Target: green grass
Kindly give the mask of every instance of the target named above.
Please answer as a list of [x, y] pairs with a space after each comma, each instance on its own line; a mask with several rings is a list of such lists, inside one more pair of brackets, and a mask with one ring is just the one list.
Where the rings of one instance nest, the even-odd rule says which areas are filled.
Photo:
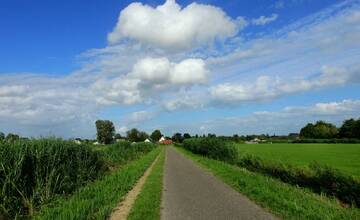
[[34, 219], [58, 219], [69, 220], [73, 219], [79, 220], [84, 219], [105, 219], [110, 214], [112, 210], [123, 198], [150, 165], [161, 151], [160, 146], [151, 152], [132, 162], [124, 166], [120, 169], [106, 176], [102, 179], [86, 186], [77, 191], [70, 198], [60, 198], [54, 202], [49, 204], [45, 207], [42, 207], [41, 212]]
[[320, 164], [328, 165], [354, 176], [360, 177], [360, 144], [238, 144], [237, 147], [241, 155], [245, 153], [255, 155], [267, 160], [275, 160], [290, 164], [297, 166], [304, 167], [308, 166], [311, 162], [316, 161]]
[[360, 209], [352, 208], [343, 208], [336, 200], [315, 194], [305, 189], [283, 183], [275, 179], [261, 175], [261, 174], [249, 172], [245, 169], [236, 167], [223, 162], [210, 159], [200, 156], [194, 154], [181, 148], [176, 148], [181, 152], [212, 172], [216, 176], [239, 192], [245, 195], [255, 202], [259, 205], [280, 217], [286, 219], [360, 219]]
[[128, 217], [128, 220], [160, 220], [160, 211], [161, 199], [163, 183], [163, 175], [165, 156], [164, 150], [163, 150], [156, 164], [155, 164], [151, 173], [148, 177], [143, 187], [134, 204]]

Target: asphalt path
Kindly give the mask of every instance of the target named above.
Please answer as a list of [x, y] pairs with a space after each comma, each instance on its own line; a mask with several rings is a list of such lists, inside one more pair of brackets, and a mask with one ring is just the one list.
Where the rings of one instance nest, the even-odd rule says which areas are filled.
[[166, 155], [164, 179], [164, 184], [161, 215], [161, 220], [210, 220], [215, 219], [220, 220], [243, 219], [278, 219], [261, 208], [247, 198], [236, 191], [215, 177], [209, 172], [200, 167], [194, 162], [187, 158], [172, 147], [168, 147], [166, 151]]

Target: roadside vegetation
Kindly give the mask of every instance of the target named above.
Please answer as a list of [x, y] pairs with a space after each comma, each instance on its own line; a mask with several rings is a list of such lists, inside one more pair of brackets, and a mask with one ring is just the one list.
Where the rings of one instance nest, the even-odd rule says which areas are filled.
[[53, 202], [42, 208], [39, 214], [35, 219], [50, 219], [69, 220], [104, 219], [108, 217], [113, 209], [124, 197], [155, 159], [162, 149], [158, 147], [148, 154], [122, 167], [122, 168], [107, 175], [102, 179], [88, 185], [75, 192], [70, 198], [61, 198]]
[[127, 142], [116, 143], [112, 145], [101, 146], [101, 150], [96, 150], [92, 145], [82, 144], [77, 144], [72, 141], [66, 141], [59, 139], [49, 138], [51, 139], [28, 140], [0, 141], [0, 217], [5, 218], [30, 217], [34, 215], [42, 205], [49, 203], [57, 197], [62, 196], [71, 195], [73, 192], [87, 184], [101, 178], [112, 170], [129, 162], [154, 149], [156, 145], [143, 143], [131, 144]]
[[[234, 144], [230, 142], [223, 141], [216, 138], [199, 138], [195, 139], [188, 139], [183, 142], [183, 147], [188, 150], [196, 154], [199, 154], [210, 158], [219, 160], [245, 168], [251, 171], [279, 179], [283, 182], [309, 189], [319, 194], [323, 194], [329, 197], [335, 197], [349, 206], [353, 206], [360, 207], [360, 180], [328, 166], [321, 165], [314, 163], [307, 169], [303, 169], [279, 162], [271, 161], [267, 161], [252, 155], [239, 155]], [[214, 155], [223, 155], [220, 157], [214, 157]]]
[[206, 156], [210, 158], [228, 162], [229, 163], [235, 163], [237, 160], [237, 151], [235, 147], [231, 142], [227, 142], [217, 138], [196, 138], [192, 139], [188, 139], [184, 140], [183, 144], [184, 148], [185, 148], [194, 153]]
[[5, 142], [0, 142], [0, 216], [11, 217], [26, 215], [33, 215], [41, 204], [48, 202], [56, 195], [63, 194], [69, 194], [81, 186], [98, 178], [106, 169], [104, 160], [96, 153], [86, 146], [79, 146], [74, 143], [57, 139], [43, 139], [39, 140]]
[[183, 148], [176, 148], [180, 151], [213, 173], [234, 189], [247, 196], [258, 204], [278, 216], [285, 219], [360, 219], [360, 209], [353, 207], [345, 207], [337, 200], [333, 198], [317, 194], [305, 188], [300, 188], [294, 185], [284, 183], [277, 179], [259, 173], [248, 171], [247, 169], [221, 161], [208, 158], [204, 156], [194, 154]]
[[163, 176], [165, 156], [165, 151], [163, 150], [158, 160], [154, 166], [152, 171], [148, 177], [145, 183], [132, 208], [128, 217], [128, 220], [160, 220], [160, 212], [161, 200], [163, 185]]

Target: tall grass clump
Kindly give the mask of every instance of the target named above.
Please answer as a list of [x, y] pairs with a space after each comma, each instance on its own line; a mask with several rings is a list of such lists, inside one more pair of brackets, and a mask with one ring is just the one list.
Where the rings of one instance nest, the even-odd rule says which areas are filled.
[[236, 162], [238, 153], [233, 143], [222, 140], [218, 138], [213, 137], [209, 137], [207, 138], [193, 138], [184, 140], [183, 145], [184, 148], [196, 154], [198, 154], [214, 159], [224, 161], [229, 163], [233, 163]]
[[32, 216], [36, 210], [40, 205], [49, 201], [56, 195], [62, 195], [71, 193], [88, 182], [96, 179], [102, 172], [105, 168], [104, 163], [99, 154], [93, 151], [89, 147], [82, 145], [78, 145], [70, 141], [66, 141], [58, 139], [41, 139], [39, 140], [22, 140], [11, 142], [0, 142], [0, 218], [15, 218], [27, 216]]

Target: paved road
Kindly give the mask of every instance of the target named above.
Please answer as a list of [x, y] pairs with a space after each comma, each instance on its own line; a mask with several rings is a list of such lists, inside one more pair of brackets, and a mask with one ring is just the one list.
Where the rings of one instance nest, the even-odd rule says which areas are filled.
[[161, 216], [161, 220], [186, 220], [190, 219], [199, 220], [208, 220], [217, 219], [221, 220], [240, 219], [277, 219], [270, 214], [266, 212], [248, 199], [237, 192], [216, 178], [211, 174], [201, 168], [196, 164], [171, 147], [168, 147], [166, 154], [164, 181], [164, 186]]

